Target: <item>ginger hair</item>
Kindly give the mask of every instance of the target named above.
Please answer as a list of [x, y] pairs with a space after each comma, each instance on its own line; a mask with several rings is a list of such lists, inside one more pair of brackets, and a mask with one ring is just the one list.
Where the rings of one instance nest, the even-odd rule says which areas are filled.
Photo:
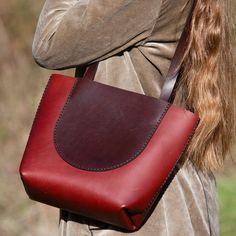
[[181, 78], [176, 88], [176, 96], [173, 102], [181, 104], [198, 115], [200, 118], [200, 122], [183, 158], [184, 160], [189, 159], [200, 169], [206, 171], [210, 171], [218, 169], [223, 164], [223, 160], [230, 154], [230, 148], [235, 135], [236, 106], [235, 91], [236, 93], [235, 66], [233, 48], [233, 15], [232, 6], [230, 0], [196, 0], [196, 4], [193, 13], [191, 21], [191, 30], [188, 40], [188, 46], [186, 51], [181, 69]]

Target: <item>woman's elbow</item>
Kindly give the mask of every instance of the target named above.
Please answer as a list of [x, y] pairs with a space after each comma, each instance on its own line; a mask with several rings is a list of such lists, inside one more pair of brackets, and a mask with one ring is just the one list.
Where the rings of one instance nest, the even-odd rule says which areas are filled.
[[64, 53], [64, 51], [59, 49], [55, 44], [51, 43], [49, 44], [48, 42], [46, 43], [41, 40], [41, 42], [37, 41], [39, 40], [34, 40], [32, 46], [32, 55], [35, 62], [40, 66], [44, 68], [53, 70], [66, 68], [68, 67], [68, 63], [69, 61], [67, 57], [66, 59], [67, 54]]
[[56, 69], [58, 68], [58, 64], [56, 59], [55, 57], [51, 55], [50, 51], [42, 48], [42, 46], [39, 46], [35, 44], [33, 44], [32, 47], [32, 55], [35, 62], [40, 66], [47, 69]]
[[38, 44], [34, 42], [32, 46], [32, 54], [35, 62], [40, 66], [47, 69], [57, 70], [58, 69], [63, 69], [72, 68], [77, 66], [81, 66], [91, 62], [91, 55], [89, 55], [77, 49], [76, 53], [70, 49], [64, 48], [60, 45], [56, 46], [52, 44], [50, 46], [46, 46], [42, 44]]

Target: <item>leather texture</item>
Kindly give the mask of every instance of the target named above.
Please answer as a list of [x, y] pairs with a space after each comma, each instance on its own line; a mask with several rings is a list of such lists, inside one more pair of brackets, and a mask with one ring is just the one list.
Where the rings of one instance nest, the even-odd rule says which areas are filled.
[[168, 110], [163, 118], [161, 123], [154, 133], [151, 139], [145, 148], [136, 159], [116, 169], [100, 172], [81, 170], [76, 168], [64, 161], [57, 152], [53, 141], [54, 133], [54, 129], [58, 118], [72, 90], [76, 83], [76, 78], [54, 74], [51, 78], [46, 89], [37, 113], [20, 167], [20, 173], [26, 190], [30, 198], [57, 207], [92, 218], [97, 219], [116, 226], [130, 230], [137, 230], [144, 223], [149, 211], [161, 194], [160, 189], [169, 182], [170, 174], [183, 152], [198, 122], [198, 117], [190, 112], [172, 105]]
[[63, 159], [72, 165], [78, 168], [87, 170], [102, 171], [117, 168], [128, 163], [139, 156], [146, 147], [153, 134], [161, 122], [170, 105], [165, 101], [106, 85], [86, 79], [78, 79], [74, 86], [62, 112], [59, 117], [55, 129], [54, 141], [58, 152]]

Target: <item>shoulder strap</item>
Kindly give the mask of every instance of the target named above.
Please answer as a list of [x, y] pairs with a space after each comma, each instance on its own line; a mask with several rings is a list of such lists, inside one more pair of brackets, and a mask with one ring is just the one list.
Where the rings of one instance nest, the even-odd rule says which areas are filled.
[[[179, 72], [183, 61], [184, 54], [186, 50], [187, 47], [188, 37], [190, 31], [192, 14], [195, 6], [196, 4], [196, 0], [191, 0], [193, 1], [191, 9], [186, 21], [185, 26], [182, 33], [177, 46], [168, 71], [161, 93], [160, 98], [166, 101], [170, 102], [174, 88], [178, 79]], [[98, 65], [99, 62], [96, 62], [89, 65], [88, 65], [86, 69], [76, 68], [76, 77], [82, 77], [82, 74], [84, 79], [88, 79], [93, 80], [95, 76], [95, 75]]]
[[172, 94], [177, 81], [178, 81], [178, 77], [179, 73], [184, 57], [185, 52], [187, 48], [188, 38], [190, 31], [192, 14], [196, 4], [197, 0], [193, 0], [193, 1], [190, 12], [188, 16], [182, 33], [175, 51], [175, 53], [172, 59], [163, 87], [161, 92], [160, 99], [171, 102], [170, 101], [172, 98]]

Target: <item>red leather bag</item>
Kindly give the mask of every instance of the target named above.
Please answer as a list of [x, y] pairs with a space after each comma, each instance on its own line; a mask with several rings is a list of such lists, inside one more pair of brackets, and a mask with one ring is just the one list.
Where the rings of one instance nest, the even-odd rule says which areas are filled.
[[189, 30], [190, 14], [173, 58], [161, 95], [159, 99], [120, 89], [93, 81], [97, 67], [97, 63], [91, 64], [87, 69], [83, 78], [77, 78], [56, 74], [52, 74], [39, 105], [20, 167], [20, 173], [26, 192], [31, 199], [120, 227], [131, 231], [139, 229], [145, 222], [178, 170], [178, 162], [186, 147], [199, 121], [198, 117], [191, 112], [176, 106], [169, 102], [173, 95], [173, 90], [181, 64], [186, 45], [187, 34]]

